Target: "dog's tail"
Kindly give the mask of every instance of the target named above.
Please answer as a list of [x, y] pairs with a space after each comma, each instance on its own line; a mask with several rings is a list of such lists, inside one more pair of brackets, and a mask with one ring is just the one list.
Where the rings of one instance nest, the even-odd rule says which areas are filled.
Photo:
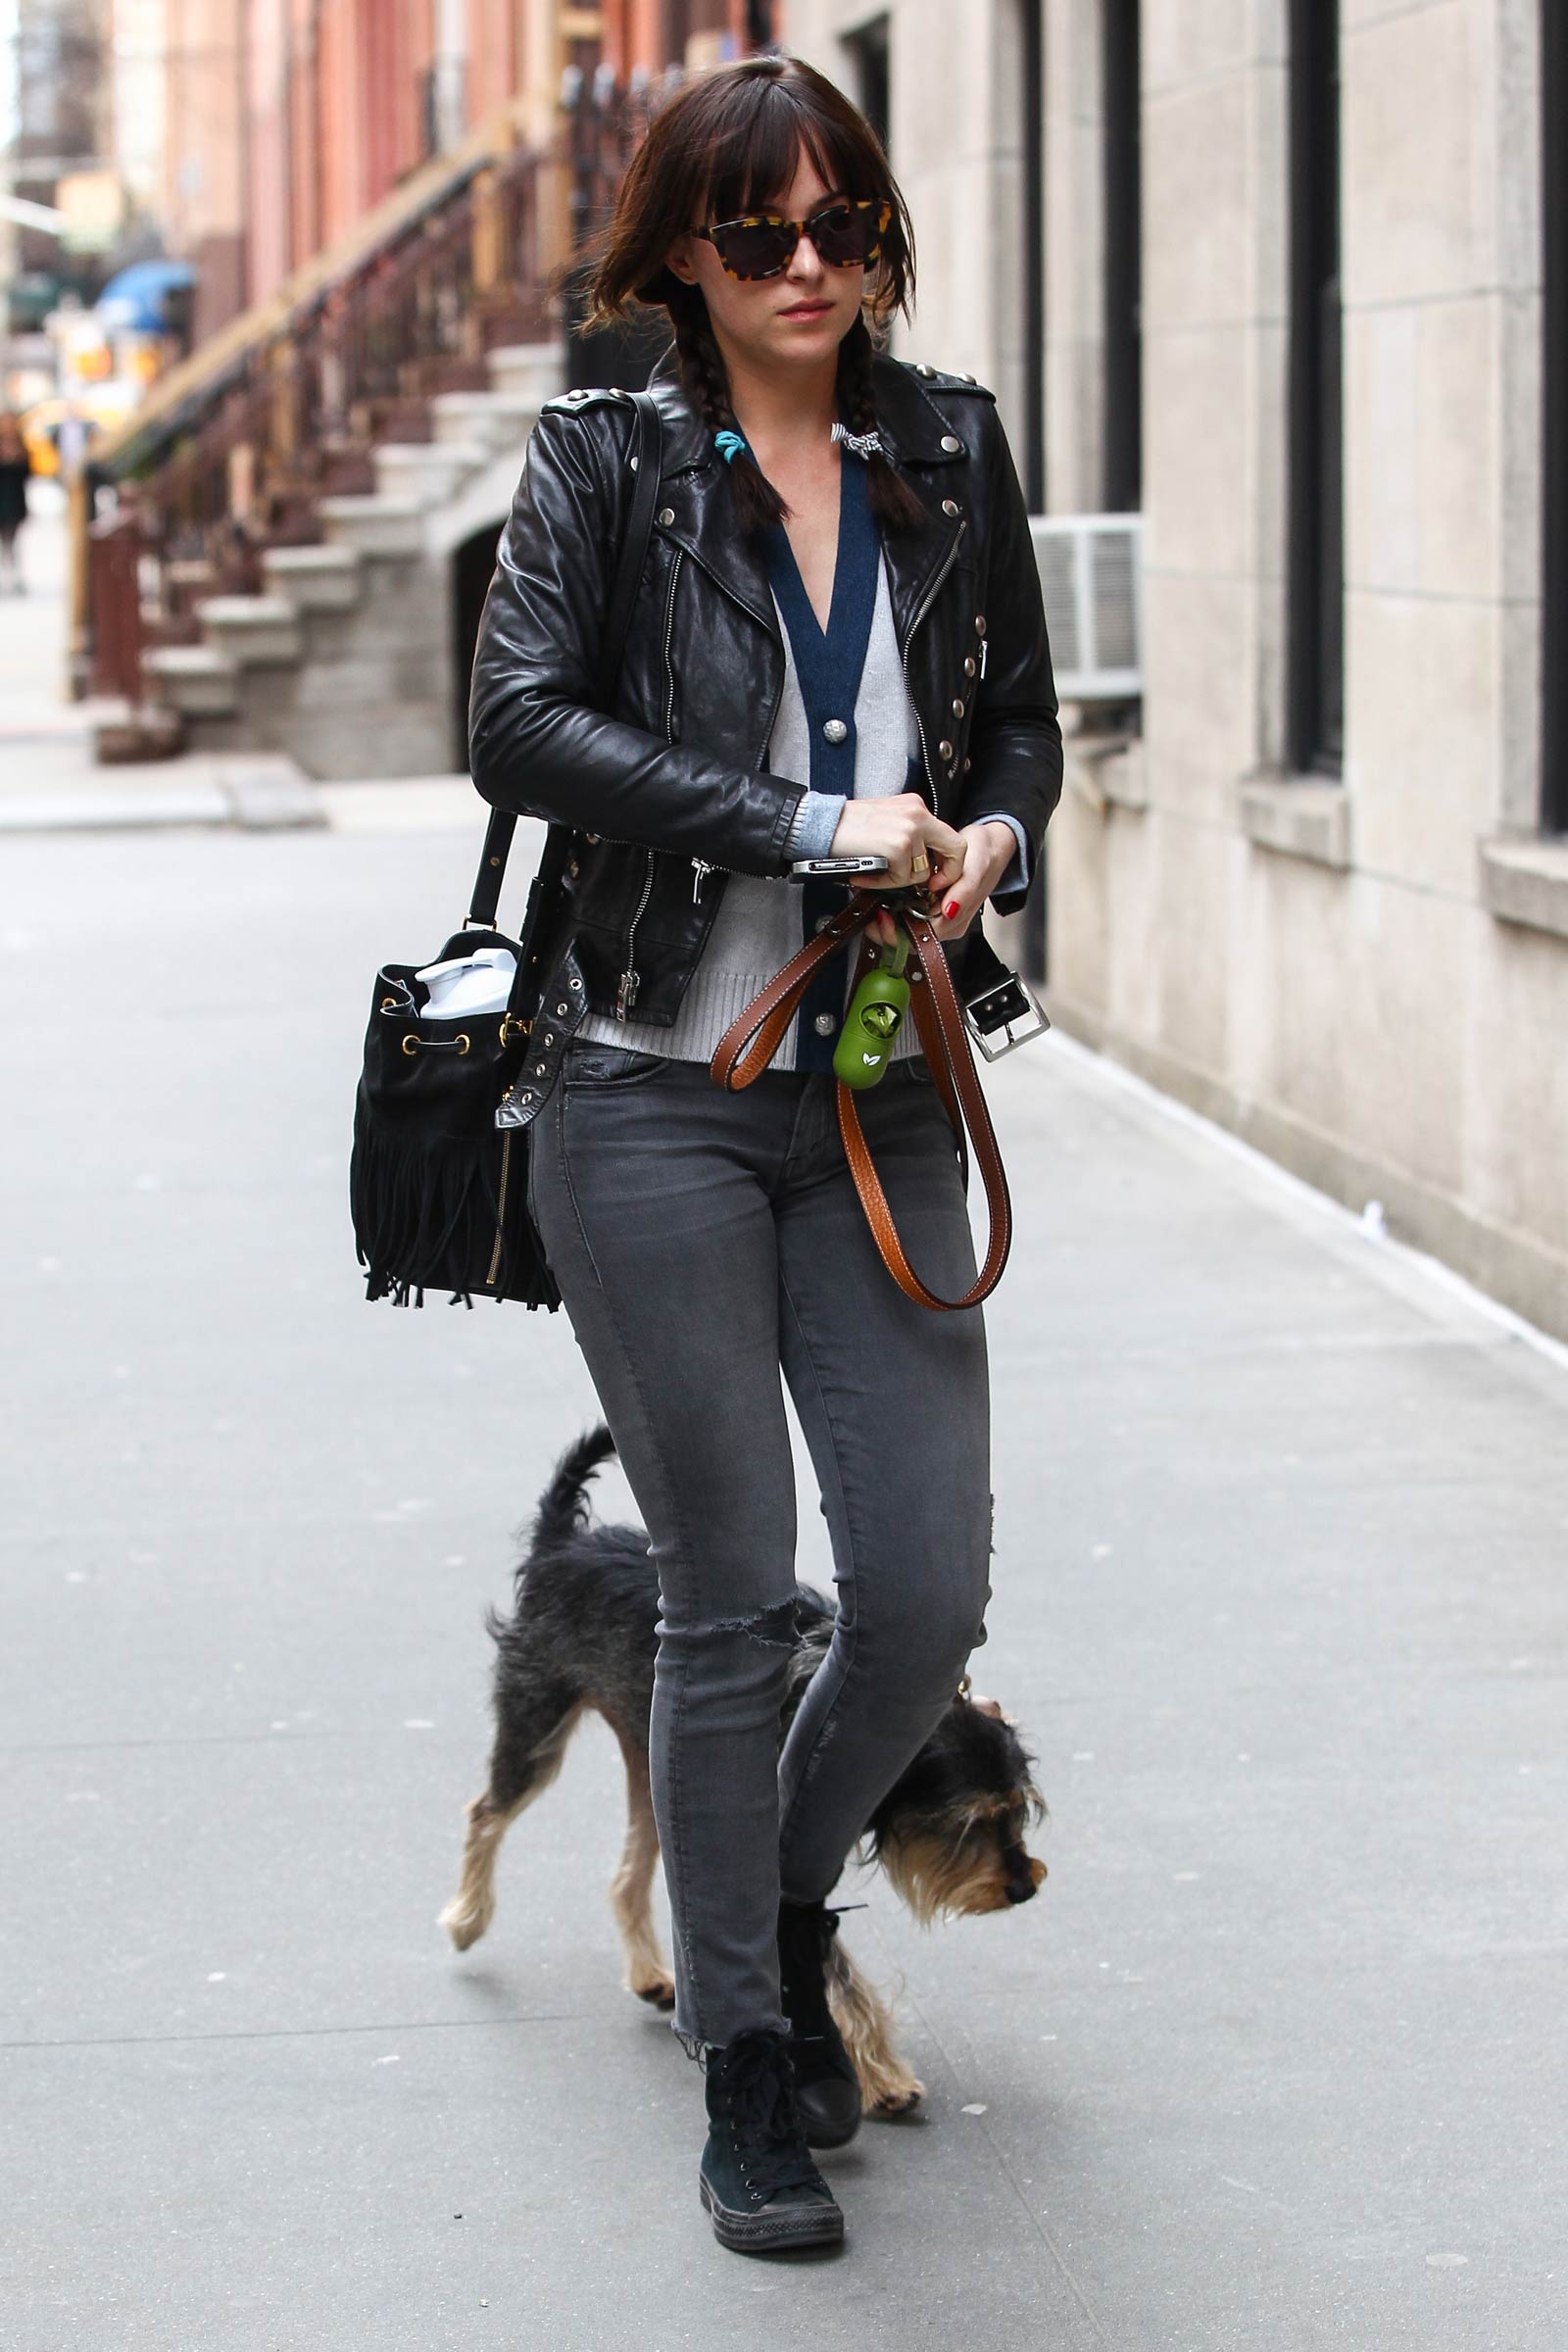
[[540, 1501], [531, 1531], [531, 1548], [535, 1551], [564, 1542], [588, 1522], [587, 1485], [600, 1464], [615, 1455], [614, 1443], [608, 1425], [602, 1422], [575, 1442], [561, 1457]]

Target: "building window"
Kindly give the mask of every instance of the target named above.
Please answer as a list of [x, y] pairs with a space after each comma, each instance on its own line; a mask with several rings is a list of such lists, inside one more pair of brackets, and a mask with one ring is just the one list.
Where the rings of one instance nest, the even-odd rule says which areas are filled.
[[1542, 659], [1544, 685], [1542, 823], [1547, 834], [1568, 835], [1568, 144], [1563, 135], [1563, 107], [1568, 104], [1568, 18], [1559, 0], [1543, 0], [1542, 23], [1543, 293], [1543, 525], [1544, 545]]
[[1018, 21], [1021, 111], [1020, 139], [1022, 177], [1021, 323], [1023, 351], [1023, 426], [1021, 479], [1030, 512], [1043, 513], [1046, 503], [1045, 376], [1045, 245], [1044, 17], [1043, 0], [1021, 0]]
[[887, 152], [890, 146], [890, 18], [884, 13], [845, 36], [844, 45], [854, 68], [856, 101]]
[[1142, 368], [1141, 338], [1141, 86], [1139, 0], [1102, 0], [1102, 79], [1104, 380], [1102, 506], [1106, 513], [1134, 512], [1141, 507]]
[[1290, 207], [1288, 449], [1289, 499], [1287, 758], [1295, 773], [1342, 773], [1344, 687], [1340, 234], [1339, 0], [1290, 0], [1289, 181]]

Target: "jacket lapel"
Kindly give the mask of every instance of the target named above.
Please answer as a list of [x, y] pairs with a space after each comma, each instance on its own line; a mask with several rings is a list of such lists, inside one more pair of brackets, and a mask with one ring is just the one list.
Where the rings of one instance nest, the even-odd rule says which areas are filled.
[[[703, 421], [685, 399], [672, 342], [655, 366], [648, 386], [659, 398], [663, 432], [661, 488], [673, 520], [657, 525], [695, 560], [722, 591], [751, 615], [775, 643], [780, 643], [762, 552], [757, 541], [735, 529], [730, 500], [719, 497], [723, 466]], [[943, 514], [944, 473], [969, 453], [943, 449], [943, 438], [956, 438], [906, 369], [881, 357], [874, 366], [879, 424], [892, 462], [921, 500], [926, 514], [914, 527], [886, 533], [884, 543], [892, 606], [901, 652], [906, 650], [929, 590], [963, 535], [964, 517]], [[933, 484], [926, 468], [940, 469]]]

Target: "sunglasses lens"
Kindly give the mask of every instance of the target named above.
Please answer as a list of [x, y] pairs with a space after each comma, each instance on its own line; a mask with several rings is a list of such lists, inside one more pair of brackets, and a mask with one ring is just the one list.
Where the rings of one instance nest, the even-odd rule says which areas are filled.
[[872, 253], [876, 241], [874, 217], [871, 213], [847, 205], [832, 206], [813, 218], [808, 227], [821, 260], [835, 266], [863, 265]]
[[788, 265], [796, 241], [788, 225], [760, 221], [729, 223], [713, 231], [713, 240], [724, 268], [739, 278], [755, 278], [776, 273]]

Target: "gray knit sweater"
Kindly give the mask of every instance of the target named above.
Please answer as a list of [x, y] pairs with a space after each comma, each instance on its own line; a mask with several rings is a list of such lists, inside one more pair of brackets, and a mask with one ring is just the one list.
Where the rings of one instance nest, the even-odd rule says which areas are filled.
[[[784, 877], [758, 877], [732, 871], [725, 879], [721, 904], [671, 1026], [591, 1012], [580, 1022], [578, 1037], [685, 1059], [708, 1060], [730, 1023], [803, 944], [801, 884]], [[893, 796], [906, 790], [910, 761], [920, 756], [917, 722], [906, 688], [884, 564], [879, 566], [876, 600], [854, 716], [856, 730], [855, 798]], [[810, 774], [807, 717], [783, 613], [778, 614], [786, 667], [782, 694], [768, 748], [768, 772], [805, 783]], [[843, 797], [808, 789], [789, 836], [789, 854], [796, 858], [827, 855], [844, 806]], [[796, 1067], [796, 1023], [792, 1023], [769, 1066], [786, 1070]], [[913, 1022], [904, 1022], [890, 1058], [903, 1059], [920, 1051]], [[1027, 840], [1014, 819], [1004, 818], [1015, 834], [1019, 866], [1027, 858]], [[843, 953], [845, 1002], [854, 968], [854, 954]], [[1006, 885], [1024, 877], [1007, 868]]]

